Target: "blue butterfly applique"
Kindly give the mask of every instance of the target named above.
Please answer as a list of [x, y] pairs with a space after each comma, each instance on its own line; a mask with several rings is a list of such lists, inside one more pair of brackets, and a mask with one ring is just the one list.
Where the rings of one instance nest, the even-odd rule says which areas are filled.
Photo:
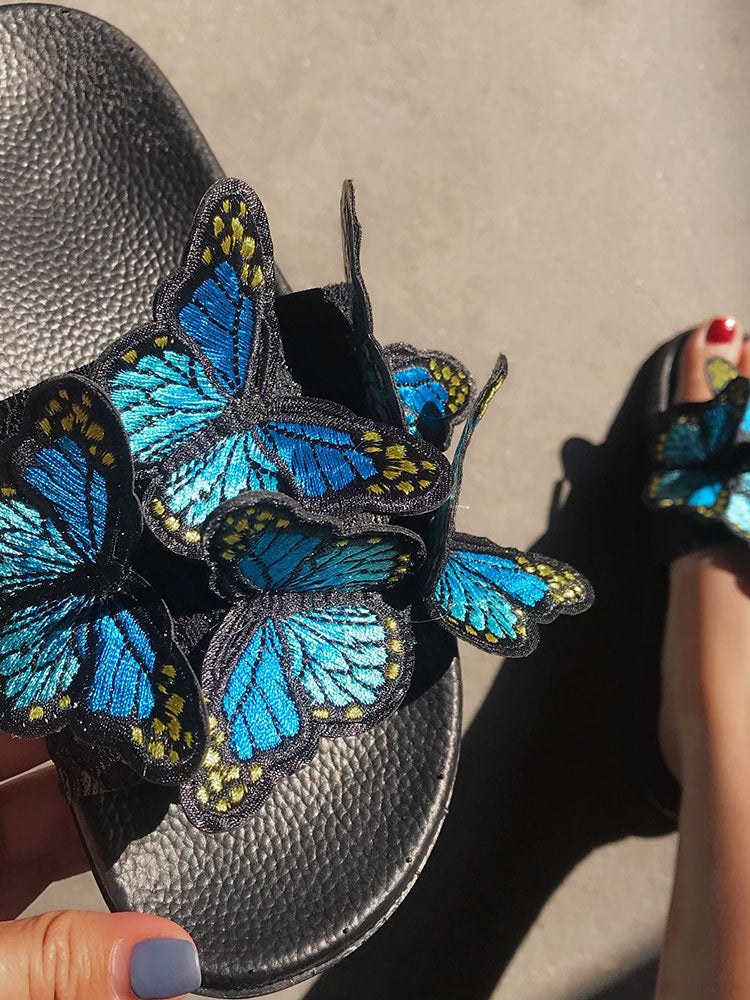
[[213, 636], [203, 664], [203, 685], [209, 712], [210, 743], [201, 767], [182, 789], [181, 804], [194, 824], [206, 830], [227, 829], [243, 821], [266, 797], [279, 777], [292, 773], [314, 756], [320, 736], [351, 734], [384, 718], [399, 704], [408, 686], [412, 667], [412, 636], [406, 615], [390, 606], [378, 591], [403, 581], [424, 559], [424, 545], [418, 536], [402, 528], [382, 525], [348, 526], [319, 514], [316, 518], [288, 497], [260, 492], [237, 497], [214, 512], [205, 527], [203, 544], [217, 590], [230, 595], [234, 605]]
[[68, 727], [85, 742], [112, 746], [136, 772], [157, 783], [176, 784], [197, 766], [206, 748], [206, 726], [202, 698], [196, 678], [172, 638], [172, 624], [166, 607], [129, 567], [130, 555], [141, 531], [141, 516], [133, 490], [133, 471], [124, 431], [109, 401], [93, 383], [74, 375], [44, 382], [30, 394], [21, 433], [3, 445], [0, 460], [0, 729], [21, 736], [44, 736]]
[[450, 490], [450, 468], [435, 450], [402, 431], [362, 419], [332, 402], [279, 394], [279, 384], [287, 385], [274, 306], [273, 251], [265, 213], [254, 191], [238, 180], [219, 181], [206, 195], [198, 212], [184, 267], [170, 278], [156, 299], [154, 324], [133, 332], [109, 349], [96, 368], [96, 377], [107, 389], [126, 427], [137, 469], [145, 471], [144, 510], [147, 523], [164, 544], [183, 555], [200, 557], [201, 524], [218, 505], [246, 490], [282, 491], [312, 508], [332, 511], [417, 514], [436, 509]]
[[422, 350], [407, 344], [389, 344], [383, 349], [402, 403], [408, 429], [414, 434], [425, 439], [442, 451], [448, 447], [454, 425], [462, 420], [472, 401], [474, 392], [473, 381], [466, 367], [450, 355], [436, 351]]
[[646, 485], [645, 498], [647, 505], [656, 508], [680, 508], [706, 519], [721, 523], [739, 537], [750, 538], [750, 381], [725, 359], [711, 358], [707, 365], [707, 378], [715, 394], [714, 399], [706, 403], [684, 403], [673, 406], [659, 417], [653, 458], [655, 468]]
[[429, 560], [426, 572], [425, 603], [430, 613], [450, 632], [484, 650], [506, 656], [526, 656], [537, 646], [540, 624], [550, 622], [560, 614], [576, 614], [588, 609], [593, 599], [592, 589], [584, 577], [568, 565], [537, 554], [501, 547], [488, 539], [456, 532], [454, 524], [464, 458], [472, 434], [507, 374], [507, 361], [501, 356], [487, 383], [468, 412], [467, 420], [453, 459], [454, 487], [452, 495], [435, 516], [430, 527], [428, 545]]

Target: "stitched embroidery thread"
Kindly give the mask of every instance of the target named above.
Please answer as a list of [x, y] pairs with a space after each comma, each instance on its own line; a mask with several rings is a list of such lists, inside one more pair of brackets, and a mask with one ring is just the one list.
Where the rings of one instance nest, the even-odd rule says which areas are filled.
[[[399, 429], [359, 419], [336, 403], [276, 394], [283, 363], [273, 300], [273, 251], [265, 213], [255, 192], [237, 179], [217, 183], [206, 195], [198, 213], [184, 267], [171, 277], [156, 299], [154, 324], [131, 333], [106, 352], [94, 375], [107, 388], [128, 432], [137, 468], [145, 475], [144, 515], [159, 540], [180, 554], [199, 558], [201, 524], [217, 505], [245, 490], [279, 490], [316, 509], [340, 513], [423, 514], [440, 506], [450, 489], [450, 467], [434, 448]], [[355, 313], [367, 324], [366, 299], [359, 296]], [[349, 266], [358, 268], [356, 246]]]
[[646, 484], [644, 499], [649, 507], [682, 509], [701, 518], [723, 524], [732, 534], [745, 539], [750, 538], [750, 382], [723, 358], [712, 358], [707, 365], [707, 377], [716, 397], [707, 403], [685, 403], [672, 406], [658, 419], [653, 450], [655, 470]]
[[441, 352], [418, 349], [408, 344], [388, 344], [384, 349], [384, 353], [393, 374], [395, 385], [401, 399], [407, 427], [414, 434], [423, 438], [443, 451], [449, 446], [454, 425], [464, 419], [474, 395], [473, 381], [466, 367], [452, 356]]
[[[397, 343], [383, 350], [373, 337], [371, 310], [359, 263], [361, 236], [351, 183], [344, 184], [341, 213], [348, 284], [340, 286], [350, 333], [344, 337], [362, 403], [361, 418], [334, 401], [301, 396], [285, 364], [274, 306], [273, 251], [265, 213], [254, 191], [237, 179], [215, 184], [199, 207], [183, 267], [170, 277], [155, 299], [155, 322], [118, 340], [93, 366], [94, 377], [111, 397], [77, 376], [46, 383], [33, 395], [24, 432], [5, 447], [0, 512], [0, 718], [11, 731], [34, 735], [67, 725], [86, 740], [109, 743], [140, 773], [155, 781], [180, 781], [182, 806], [193, 823], [208, 832], [233, 828], [258, 809], [279, 780], [313, 759], [321, 737], [354, 733], [383, 719], [401, 703], [412, 672], [411, 587], [423, 589], [427, 609], [448, 631], [491, 652], [520, 657], [536, 647], [540, 624], [587, 609], [593, 597], [589, 583], [568, 565], [455, 531], [455, 517], [464, 459], [471, 436], [508, 371], [503, 356], [477, 399], [467, 368], [450, 355]], [[129, 567], [141, 527], [126, 436], [132, 449], [146, 523], [171, 552], [206, 562], [214, 590], [230, 607], [210, 637], [202, 668], [203, 699], [189, 667], [174, 643], [167, 609]], [[467, 419], [451, 466], [441, 454], [462, 419]], [[425, 538], [387, 519], [411, 516]]]
[[501, 355], [488, 381], [471, 407], [453, 460], [454, 486], [451, 496], [434, 518], [429, 530], [428, 544], [429, 560], [425, 586], [425, 602], [428, 609], [447, 630], [484, 650], [506, 656], [525, 656], [535, 648], [539, 639], [539, 624], [551, 622], [560, 614], [577, 614], [587, 609], [593, 601], [593, 590], [584, 577], [567, 564], [536, 554], [498, 546], [490, 539], [455, 532], [455, 517], [464, 459], [472, 434], [507, 375], [507, 360]]
[[234, 605], [214, 635], [204, 661], [203, 684], [208, 706], [211, 737], [209, 748], [195, 776], [182, 787], [181, 802], [191, 821], [204, 830], [220, 830], [238, 825], [261, 804], [281, 776], [292, 773], [314, 756], [320, 737], [347, 734], [381, 720], [399, 704], [409, 684], [412, 666], [412, 637], [407, 615], [391, 607], [379, 590], [397, 585], [414, 571], [425, 557], [421, 538], [404, 528], [356, 523], [346, 527], [332, 518], [312, 515], [292, 500], [275, 494], [244, 494], [222, 506], [211, 517], [204, 530], [204, 549], [216, 588], [233, 598]]
[[135, 771], [158, 783], [177, 783], [198, 765], [206, 745], [205, 717], [198, 682], [172, 638], [171, 620], [164, 604], [129, 568], [130, 555], [141, 530], [140, 512], [133, 491], [133, 472], [123, 428], [107, 399], [95, 385], [74, 375], [44, 382], [30, 394], [21, 434], [2, 445], [0, 462], [0, 728], [19, 736], [43, 736], [68, 726], [81, 740], [112, 746]]

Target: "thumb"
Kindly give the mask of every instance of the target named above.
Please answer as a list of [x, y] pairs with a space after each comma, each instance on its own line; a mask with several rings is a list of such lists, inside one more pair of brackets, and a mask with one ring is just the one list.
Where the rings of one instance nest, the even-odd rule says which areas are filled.
[[78, 911], [59, 911], [25, 919], [0, 923], [0, 980], [4, 1000], [108, 1000], [152, 1000], [182, 996], [198, 988], [201, 982], [197, 951], [190, 937], [177, 925], [161, 917], [131, 913], [107, 914]]

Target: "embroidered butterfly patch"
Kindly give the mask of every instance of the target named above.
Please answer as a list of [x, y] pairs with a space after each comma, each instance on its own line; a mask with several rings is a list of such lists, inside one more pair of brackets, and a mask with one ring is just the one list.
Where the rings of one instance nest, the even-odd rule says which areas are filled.
[[74, 375], [44, 382], [30, 394], [22, 431], [0, 449], [0, 729], [21, 736], [44, 736], [67, 726], [84, 741], [112, 746], [135, 771], [156, 783], [179, 783], [196, 767], [206, 747], [206, 723], [198, 682], [172, 638], [172, 624], [165, 605], [130, 568], [130, 556], [141, 532], [141, 516], [133, 490], [133, 471], [124, 431], [108, 400], [92, 382]]
[[422, 539], [404, 528], [382, 525], [345, 525], [322, 515], [312, 516], [294, 501], [274, 493], [245, 494], [223, 505], [209, 520], [204, 532], [204, 546], [216, 588], [232, 598], [233, 606], [213, 636], [203, 666], [203, 684], [209, 710], [210, 746], [197, 773], [182, 789], [181, 804], [194, 824], [205, 830], [227, 829], [244, 820], [267, 796], [280, 776], [292, 773], [315, 755], [320, 737], [351, 734], [384, 718], [399, 704], [409, 684], [412, 666], [412, 637], [407, 615], [391, 607], [380, 591], [404, 581], [425, 558]]
[[199, 208], [184, 267], [172, 276], [156, 298], [155, 323], [131, 333], [107, 351], [94, 375], [107, 389], [127, 430], [137, 469], [145, 474], [144, 511], [147, 523], [164, 544], [183, 555], [200, 557], [201, 524], [221, 503], [247, 490], [281, 491], [314, 510], [410, 515], [432, 511], [444, 501], [451, 484], [450, 467], [434, 448], [402, 430], [361, 419], [333, 402], [278, 394], [283, 362], [274, 307], [273, 251], [265, 213], [255, 192], [239, 180], [226, 180], [210, 189]]
[[416, 436], [423, 438], [443, 451], [448, 447], [454, 425], [464, 419], [474, 393], [473, 381], [466, 367], [452, 356], [441, 352], [422, 350], [407, 344], [392, 344], [384, 347], [384, 354], [393, 374], [395, 385], [402, 403], [407, 427]]
[[455, 517], [465, 456], [472, 434], [507, 375], [507, 360], [501, 356], [487, 383], [467, 413], [467, 419], [453, 459], [454, 488], [451, 496], [433, 519], [428, 536], [429, 562], [425, 587], [425, 605], [445, 629], [487, 651], [510, 657], [528, 655], [538, 644], [539, 625], [550, 622], [561, 614], [577, 614], [586, 610], [593, 602], [593, 592], [587, 580], [570, 566], [537, 554], [501, 547], [488, 539], [455, 531]]
[[659, 419], [653, 456], [656, 470], [650, 477], [645, 490], [645, 501], [650, 506], [658, 508], [680, 507], [700, 517], [722, 522], [734, 535], [750, 539], [750, 381], [742, 375], [725, 359], [713, 358], [707, 364], [707, 378], [716, 395], [712, 401], [705, 403], [685, 403], [672, 406]]

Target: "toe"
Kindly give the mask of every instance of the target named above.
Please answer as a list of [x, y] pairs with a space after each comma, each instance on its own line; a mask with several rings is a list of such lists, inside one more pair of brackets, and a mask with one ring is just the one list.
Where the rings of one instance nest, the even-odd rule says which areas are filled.
[[750, 379], [750, 340], [743, 340], [741, 347], [741, 351], [739, 359], [736, 366], [742, 374]]
[[[713, 394], [706, 379], [705, 366], [709, 358], [719, 356], [739, 367], [744, 344], [742, 327], [733, 317], [717, 317], [698, 326], [689, 336], [680, 354], [678, 383], [675, 395], [675, 402], [702, 402], [711, 399]], [[747, 361], [750, 366], [750, 353]]]

